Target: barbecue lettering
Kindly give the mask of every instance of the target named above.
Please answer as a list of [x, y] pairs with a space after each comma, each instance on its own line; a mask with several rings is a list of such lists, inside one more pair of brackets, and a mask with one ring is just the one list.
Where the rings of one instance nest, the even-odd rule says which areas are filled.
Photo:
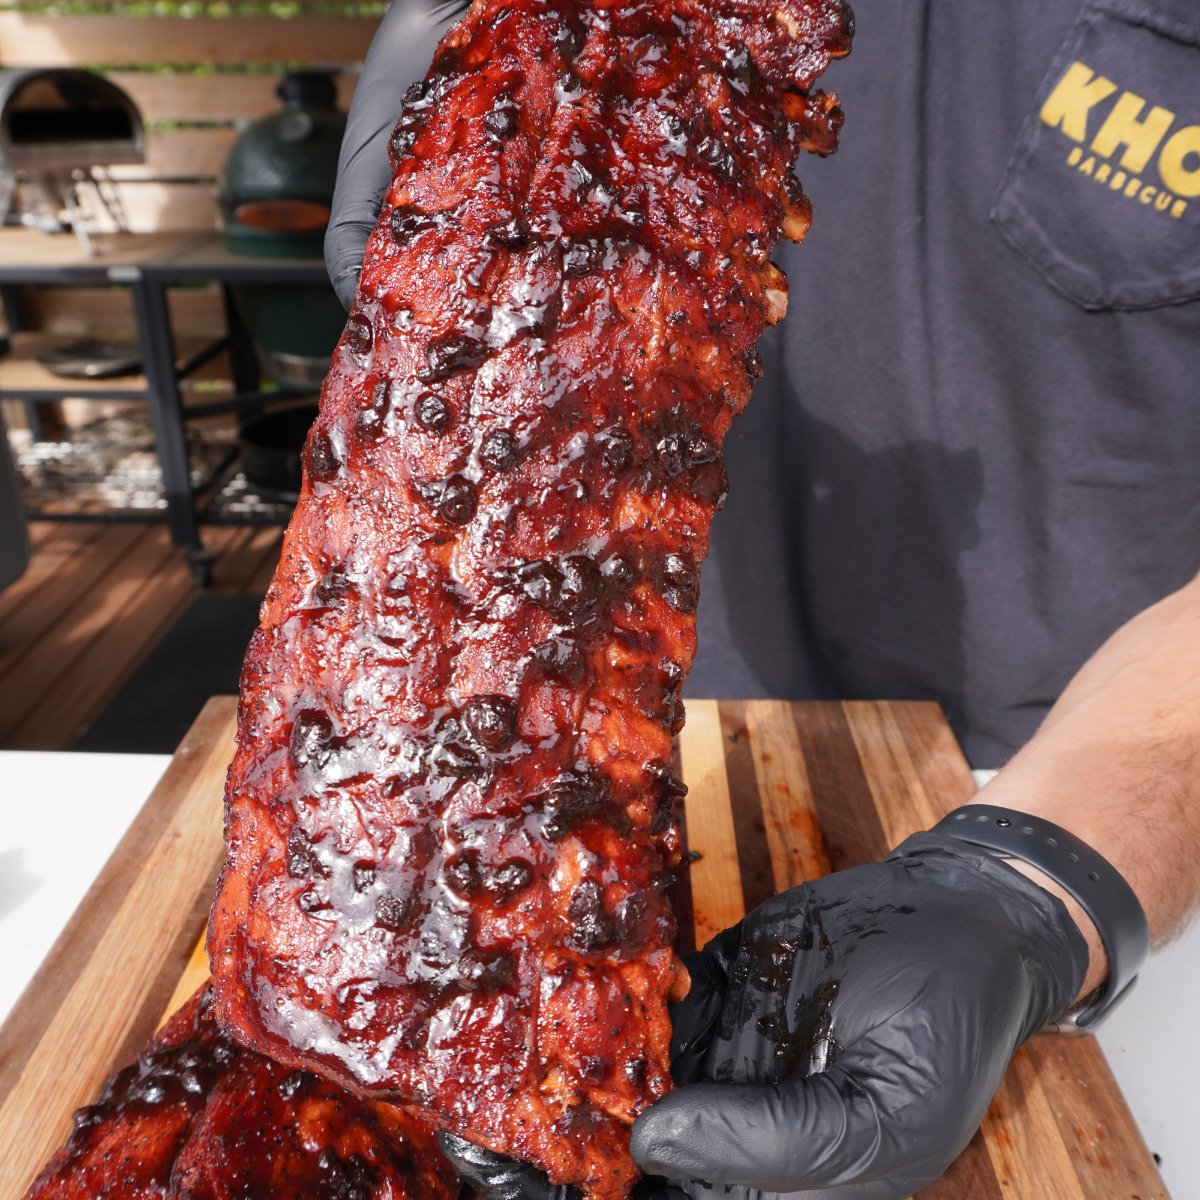
[[[1177, 219], [1188, 209], [1187, 201], [1200, 195], [1200, 124], [1177, 125], [1177, 114], [1160, 104], [1147, 108], [1147, 99], [1129, 90], [1118, 91], [1119, 85], [1078, 60], [1069, 65], [1043, 104], [1039, 114], [1042, 122], [1077, 144], [1069, 150], [1065, 163], [1116, 193]], [[1157, 174], [1162, 187], [1142, 179], [1156, 157]], [[1093, 125], [1092, 114], [1104, 118]], [[1090, 126], [1096, 129], [1088, 144]]]

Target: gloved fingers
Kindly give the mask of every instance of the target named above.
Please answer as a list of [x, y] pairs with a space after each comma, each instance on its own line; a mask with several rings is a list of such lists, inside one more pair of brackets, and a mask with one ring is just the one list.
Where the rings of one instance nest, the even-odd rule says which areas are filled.
[[324, 243], [326, 267], [337, 294], [346, 309], [352, 306], [365, 246], [393, 174], [387, 151], [389, 136], [401, 112], [403, 95], [409, 86], [425, 76], [439, 39], [467, 6], [464, 0], [393, 0], [371, 44], [348, 116], [339, 162], [331, 216]]
[[460, 1177], [485, 1200], [581, 1200], [577, 1189], [551, 1184], [544, 1173], [529, 1164], [497, 1154], [453, 1134], [442, 1132], [437, 1135], [442, 1149]]
[[702, 952], [694, 952], [683, 956], [692, 983], [684, 999], [671, 1005], [670, 1013], [672, 1023], [671, 1056], [672, 1077], [675, 1083], [680, 1085], [699, 1081], [702, 1077], [704, 1058], [721, 1013], [727, 980], [727, 976], [710, 956]]
[[631, 1147], [636, 1162], [645, 1172], [670, 1178], [739, 1185], [769, 1193], [784, 1193], [834, 1187], [866, 1178], [878, 1179], [891, 1173], [880, 1159], [881, 1149], [892, 1141], [869, 1090], [852, 1075], [837, 1067], [822, 1074], [771, 1084], [703, 1083], [680, 1088], [649, 1107], [634, 1124]]
[[736, 960], [743, 939], [746, 922], [743, 920], [719, 933], [709, 940], [701, 950], [685, 956], [685, 961], [689, 966], [694, 958], [703, 958], [712, 964], [713, 968], [726, 977]]
[[350, 170], [339, 178], [335, 191], [333, 210], [335, 214], [327, 228], [324, 243], [324, 255], [327, 272], [339, 300], [347, 311], [352, 309], [365, 248], [391, 179], [391, 171], [386, 152], [386, 139], [389, 126], [385, 126], [378, 140], [379, 144], [367, 147], [372, 153], [363, 155], [364, 170]]

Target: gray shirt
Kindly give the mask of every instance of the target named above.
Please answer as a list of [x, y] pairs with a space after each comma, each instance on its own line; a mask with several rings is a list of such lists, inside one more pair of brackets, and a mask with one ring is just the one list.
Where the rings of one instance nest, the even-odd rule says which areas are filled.
[[1076, 669], [1124, 621], [1187, 581], [1200, 567], [1200, 12], [1191, 1], [1017, 0], [1002, 5], [940, 0], [859, 0], [856, 49], [825, 76], [848, 114], [838, 155], [799, 167], [816, 212], [810, 238], [777, 254], [791, 281], [790, 313], [763, 345], [767, 371], [726, 444], [732, 492], [703, 572], [699, 654], [687, 691], [694, 696], [933, 698], [942, 704], [976, 767], [998, 766], [1029, 735]]

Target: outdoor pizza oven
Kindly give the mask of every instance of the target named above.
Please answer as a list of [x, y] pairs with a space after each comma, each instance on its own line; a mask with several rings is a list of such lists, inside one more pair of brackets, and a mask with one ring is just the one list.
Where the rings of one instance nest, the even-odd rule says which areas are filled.
[[144, 159], [144, 135], [142, 119], [136, 105], [122, 89], [101, 75], [79, 69], [0, 70], [0, 172], [9, 177], [67, 174], [79, 169], [141, 163]]
[[136, 105], [123, 90], [103, 76], [84, 70], [50, 68], [0, 71], [0, 224], [4, 224], [15, 207], [20, 213], [20, 221], [52, 233], [69, 227], [88, 251], [93, 251], [88, 229], [96, 224], [96, 212], [103, 212], [116, 230], [126, 228], [120, 201], [108, 173], [109, 166], [142, 163], [145, 156], [144, 126]]

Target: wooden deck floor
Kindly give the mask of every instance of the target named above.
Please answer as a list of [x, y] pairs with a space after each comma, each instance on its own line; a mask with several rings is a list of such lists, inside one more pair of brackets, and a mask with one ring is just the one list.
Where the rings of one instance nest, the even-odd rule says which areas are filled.
[[[97, 525], [59, 522], [37, 522], [30, 526], [35, 552], [24, 577], [0, 594], [0, 748], [62, 750], [70, 747], [198, 591], [182, 555], [171, 543], [163, 526], [144, 524]], [[216, 551], [214, 588], [262, 595], [279, 558], [280, 528], [214, 528], [205, 532], [205, 544]]]

